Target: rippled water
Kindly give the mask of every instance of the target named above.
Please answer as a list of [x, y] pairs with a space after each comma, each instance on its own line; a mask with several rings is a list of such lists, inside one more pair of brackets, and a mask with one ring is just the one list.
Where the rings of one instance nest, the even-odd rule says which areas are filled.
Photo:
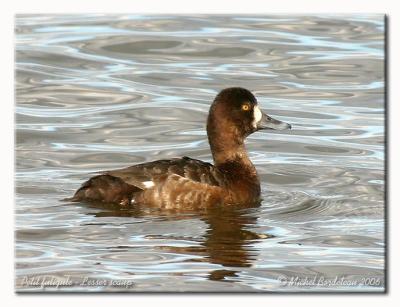
[[[40, 282], [48, 281], [47, 291], [384, 291], [384, 18], [380, 15], [338, 15], [300, 16], [296, 15], [246, 16], [32, 15], [18, 15], [16, 22], [16, 291], [41, 291]], [[122, 167], [155, 159], [185, 156], [212, 161], [204, 128], [209, 105], [218, 91], [228, 86], [243, 86], [253, 91], [264, 109], [274, 116], [292, 124], [294, 130], [279, 132], [259, 132], [248, 138], [247, 147], [262, 179], [263, 206], [252, 209], [203, 213], [155, 212], [65, 203], [58, 200], [73, 194], [77, 187], [95, 171]], [[69, 278], [72, 284], [58, 288], [48, 280], [52, 277], [59, 282]], [[85, 278], [99, 282], [89, 285], [81, 282]], [[307, 285], [307, 280], [323, 281], [318, 284]], [[334, 282], [336, 276], [348, 282]], [[112, 285], [112, 281], [127, 284]]]

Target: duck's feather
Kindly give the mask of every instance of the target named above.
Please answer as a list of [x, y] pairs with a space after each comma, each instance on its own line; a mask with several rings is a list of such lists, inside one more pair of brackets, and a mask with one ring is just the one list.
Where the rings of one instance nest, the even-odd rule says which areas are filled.
[[144, 190], [153, 186], [155, 181], [157, 181], [161, 176], [165, 178], [175, 174], [195, 182], [203, 183], [212, 186], [222, 186], [223, 176], [212, 164], [198, 160], [186, 157], [173, 159], [160, 160], [136, 165], [121, 169], [113, 170], [105, 172], [104, 174], [113, 176], [121, 179], [126, 183]]

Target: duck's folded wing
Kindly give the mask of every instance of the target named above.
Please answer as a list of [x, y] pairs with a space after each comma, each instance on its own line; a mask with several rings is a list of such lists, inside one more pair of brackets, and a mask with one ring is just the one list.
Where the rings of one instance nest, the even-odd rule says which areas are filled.
[[198, 160], [184, 157], [177, 159], [161, 160], [140, 164], [117, 170], [107, 171], [105, 174], [120, 178], [125, 182], [141, 189], [146, 189], [152, 187], [156, 179], [161, 176], [176, 174], [188, 179], [213, 186], [220, 186], [223, 181], [221, 173], [211, 164]]

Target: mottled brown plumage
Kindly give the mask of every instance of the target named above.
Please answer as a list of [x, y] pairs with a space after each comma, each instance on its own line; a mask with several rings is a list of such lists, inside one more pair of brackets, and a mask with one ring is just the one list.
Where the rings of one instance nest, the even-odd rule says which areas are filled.
[[86, 181], [70, 200], [75, 201], [98, 201], [108, 203], [117, 203], [123, 206], [142, 205], [166, 209], [195, 209], [229, 205], [244, 206], [253, 206], [260, 203], [260, 184], [256, 169], [248, 157], [244, 142], [245, 138], [252, 133], [261, 129], [289, 129], [290, 125], [273, 119], [259, 110], [256, 99], [248, 90], [241, 88], [228, 88], [219, 93], [211, 106], [207, 122], [207, 133], [215, 165], [186, 157], [176, 159], [162, 160], [140, 164], [117, 170], [107, 171]]

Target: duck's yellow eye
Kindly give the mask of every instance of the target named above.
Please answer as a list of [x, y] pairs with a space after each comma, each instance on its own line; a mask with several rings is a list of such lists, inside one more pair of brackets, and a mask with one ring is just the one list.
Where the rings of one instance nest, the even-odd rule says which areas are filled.
[[243, 112], [244, 111], [248, 111], [250, 108], [249, 104], [243, 104], [242, 107]]

